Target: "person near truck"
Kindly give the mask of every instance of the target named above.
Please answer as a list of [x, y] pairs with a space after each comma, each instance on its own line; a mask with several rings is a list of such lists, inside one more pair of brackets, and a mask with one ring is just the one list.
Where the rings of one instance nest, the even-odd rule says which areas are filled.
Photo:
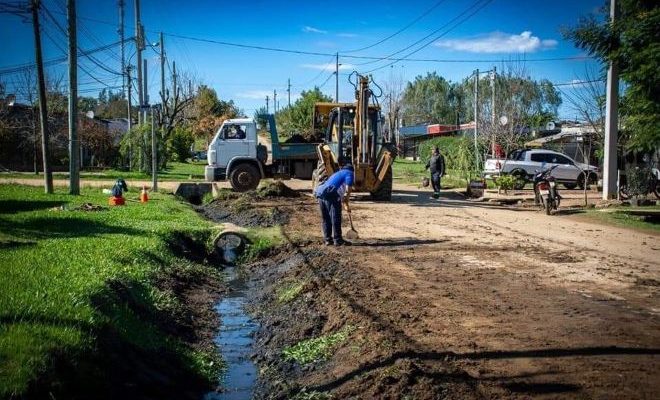
[[347, 203], [350, 192], [354, 183], [354, 168], [350, 163], [345, 165], [339, 170], [331, 175], [326, 181], [317, 187], [314, 193], [319, 203], [322, 220], [322, 229], [325, 245], [346, 246], [352, 244], [343, 239], [341, 226], [342, 214], [342, 201]]
[[445, 172], [445, 163], [444, 156], [440, 153], [439, 148], [435, 146], [432, 153], [431, 157], [427, 163], [425, 168], [430, 170], [431, 176], [431, 182], [434, 193], [433, 196], [435, 199], [439, 198], [441, 186], [441, 179]]

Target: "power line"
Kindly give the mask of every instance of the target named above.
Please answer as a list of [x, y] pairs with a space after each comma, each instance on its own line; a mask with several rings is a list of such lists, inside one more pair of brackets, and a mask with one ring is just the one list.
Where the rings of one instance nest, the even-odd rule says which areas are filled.
[[[0, 70], [0, 75], [13, 74], [25, 70], [34, 68], [35, 66], [33, 62], [28, 63], [18, 64], [12, 66], [8, 66]], [[118, 41], [118, 42], [111, 43], [97, 48], [86, 50], [79, 49], [78, 56], [84, 56], [106, 50], [110, 48], [114, 47], [120, 44], [122, 42]], [[66, 62], [69, 56], [61, 56], [48, 60], [44, 61], [44, 66], [51, 66]], [[127, 38], [124, 42], [133, 40], [133, 38]]]
[[394, 33], [372, 44], [358, 49], [347, 50], [340, 53], [349, 53], [362, 51], [376, 46], [382, 43], [403, 32], [441, 5], [445, 0], [440, 0], [408, 24]]
[[[441, 37], [442, 37], [461, 24], [469, 19], [494, 0], [476, 0], [473, 4], [440, 28], [434, 31], [430, 34], [408, 46], [390, 55], [391, 56], [402, 52], [409, 49], [414, 46], [427, 39], [431, 36], [440, 31], [446, 29], [444, 32], [427, 42], [417, 49], [410, 52], [404, 56], [402, 60], [396, 60], [377, 68], [375, 68], [367, 72], [368, 74], [395, 64], [400, 61], [407, 59], [410, 56], [420, 51]], [[474, 7], [475, 9], [470, 12]], [[453, 22], [454, 24], [449, 27]], [[463, 15], [467, 14], [467, 16]]]
[[[308, 51], [273, 47], [268, 46], [252, 45], [230, 42], [207, 38], [196, 37], [162, 31], [165, 36], [186, 40], [215, 44], [226, 46], [257, 50], [287, 53], [292, 54], [331, 57], [335, 57], [337, 53], [329, 53]], [[427, 58], [416, 58], [384, 56], [369, 56], [345, 54], [339, 51], [340, 57], [344, 58], [383, 61], [433, 62], [442, 63], [499, 63], [509, 61], [505, 59], [449, 59]], [[593, 59], [593, 56], [574, 56], [572, 57], [558, 57], [531, 59], [526, 59], [525, 62], [542, 62], [576, 60]], [[94, 22], [115, 26], [117, 23], [92, 18], [79, 16], [78, 18]], [[153, 33], [159, 33], [160, 31], [144, 29], [145, 31]], [[125, 41], [131, 41], [135, 38], [130, 38]], [[442, 28], [435, 30], [432, 34], [442, 29]], [[431, 36], [428, 35], [419, 42]], [[472, 5], [475, 6], [479, 1]], [[126, 28], [130, 28], [129, 24]]]
[[[43, 11], [45, 12], [47, 16], [51, 21], [58, 29], [66, 39], [68, 35], [66, 31], [59, 23], [51, 13], [45, 6], [42, 6]], [[84, 55], [98, 67], [108, 72], [119, 76], [123, 76], [123, 74], [116, 71], [112, 70], [105, 66], [91, 55], [87, 54], [88, 55]], [[80, 51], [79, 46], [75, 46], [79, 49], [77, 50]]]

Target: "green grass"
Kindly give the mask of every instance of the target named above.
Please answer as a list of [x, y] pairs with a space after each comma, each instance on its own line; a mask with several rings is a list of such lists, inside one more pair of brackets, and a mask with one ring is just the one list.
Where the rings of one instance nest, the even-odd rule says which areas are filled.
[[[397, 158], [394, 162], [393, 167], [393, 177], [395, 182], [416, 185], [421, 185], [422, 178], [426, 177], [430, 179], [430, 174], [425, 168], [425, 163], [418, 161]], [[459, 177], [458, 171], [448, 170], [446, 175], [441, 179], [441, 185], [443, 189], [464, 188], [468, 185], [465, 180]]]
[[246, 264], [256, 260], [271, 250], [285, 243], [285, 239], [282, 233], [282, 228], [279, 226], [272, 226], [274, 227], [260, 228], [249, 228], [245, 233], [246, 237], [248, 238], [249, 242], [243, 254], [239, 257], [238, 262], [240, 264]]
[[301, 294], [304, 287], [304, 282], [291, 282], [293, 283], [286, 284], [278, 288], [276, 295], [278, 303], [287, 303], [293, 300]]
[[[158, 173], [159, 180], [164, 181], [198, 181], [204, 179], [204, 170], [207, 162], [184, 163], [178, 162], [169, 162], [166, 169]], [[82, 179], [100, 180], [113, 180], [121, 177], [127, 180], [151, 180], [151, 174], [137, 171], [126, 171], [111, 169], [92, 171], [82, 169], [81, 176]], [[38, 176], [33, 173], [16, 172], [4, 173], [0, 173], [0, 178], [41, 179], [41, 175]], [[53, 179], [68, 179], [68, 172], [53, 172]]]
[[[590, 209], [581, 215], [582, 217], [593, 219], [600, 222], [613, 225], [630, 228], [655, 232], [660, 232], [660, 223], [645, 221], [642, 216], [629, 215], [624, 212], [631, 208], [622, 207], [619, 209], [623, 212], [612, 212]], [[660, 210], [660, 206], [651, 206], [649, 207], [643, 207], [644, 210], [654, 209], [655, 210]]]
[[354, 329], [352, 326], [346, 326], [337, 332], [310, 339], [304, 340], [292, 346], [285, 348], [282, 352], [285, 360], [290, 361], [294, 361], [302, 365], [308, 364], [314, 362], [328, 359], [332, 354], [336, 346], [346, 341]]
[[[59, 191], [52, 195], [42, 194], [44, 189], [0, 184], [0, 398], [23, 393], [31, 382], [47, 372], [55, 355], [72, 359], [95, 349], [98, 332], [109, 328], [123, 341], [146, 351], [171, 350], [189, 360], [191, 367], [202, 373], [212, 374], [208, 359], [182, 347], [181, 343], [157, 328], [154, 322], [137, 313], [124, 297], [129, 298], [138, 308], [159, 315], [176, 313], [178, 308], [174, 297], [155, 288], [153, 278], [172, 266], [192, 263], [176, 256], [167, 243], [176, 232], [204, 241], [211, 236], [211, 225], [202, 219], [187, 205], [168, 195], [153, 194], [150, 203], [127, 202], [126, 206], [96, 212], [72, 211], [74, 207], [85, 202], [107, 205], [107, 196], [92, 190], [80, 196], [71, 196]], [[126, 289], [124, 296], [118, 296], [110, 287], [109, 282]], [[207, 268], [195, 263], [191, 268]]]

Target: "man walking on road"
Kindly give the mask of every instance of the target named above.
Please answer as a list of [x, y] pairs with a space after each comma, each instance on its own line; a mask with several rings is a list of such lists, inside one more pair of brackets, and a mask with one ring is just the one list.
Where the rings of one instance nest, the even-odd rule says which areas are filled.
[[430, 159], [427, 163], [425, 168], [430, 169], [432, 186], [434, 193], [432, 198], [439, 198], [441, 186], [441, 178], [445, 173], [445, 161], [443, 156], [440, 152], [438, 147], [435, 145], [432, 155]]
[[341, 226], [342, 211], [341, 206], [342, 200], [348, 203], [348, 195], [354, 183], [354, 169], [351, 163], [343, 166], [340, 170], [331, 175], [325, 182], [317, 187], [314, 193], [319, 202], [322, 219], [322, 227], [325, 245], [346, 246], [352, 243], [343, 240]]

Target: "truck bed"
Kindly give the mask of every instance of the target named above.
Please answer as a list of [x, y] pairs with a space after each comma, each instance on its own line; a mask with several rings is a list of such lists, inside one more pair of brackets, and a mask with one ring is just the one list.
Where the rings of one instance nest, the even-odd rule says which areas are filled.
[[273, 160], [309, 159], [317, 158], [316, 150], [319, 143], [272, 143], [272, 156]]

